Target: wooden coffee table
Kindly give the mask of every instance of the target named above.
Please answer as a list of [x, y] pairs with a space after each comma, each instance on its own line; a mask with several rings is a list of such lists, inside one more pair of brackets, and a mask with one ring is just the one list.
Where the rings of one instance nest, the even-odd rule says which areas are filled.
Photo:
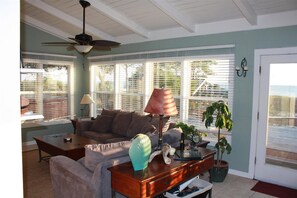
[[[92, 139], [74, 134], [70, 133], [68, 134], [59, 134], [40, 136], [34, 137], [35, 140], [38, 146], [39, 152], [39, 161], [48, 159], [49, 157], [59, 155], [63, 155], [75, 160], [79, 159], [85, 155], [85, 151], [84, 146], [88, 144], [95, 144], [100, 143]], [[49, 154], [48, 156], [42, 156], [41, 151], [43, 151]], [[64, 138], [71, 138], [71, 141], [65, 141]]]

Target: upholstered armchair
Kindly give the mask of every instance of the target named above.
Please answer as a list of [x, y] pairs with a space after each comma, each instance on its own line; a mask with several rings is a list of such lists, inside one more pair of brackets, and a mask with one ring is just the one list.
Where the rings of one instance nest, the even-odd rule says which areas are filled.
[[[111, 180], [110, 173], [106, 168], [130, 161], [128, 153], [128, 149], [130, 145], [130, 142], [122, 142], [120, 143], [107, 144], [100, 147], [100, 146], [95, 149], [91, 148], [93, 146], [89, 144], [89, 148], [86, 148], [86, 156], [77, 161], [76, 161], [64, 156], [57, 156], [50, 158], [50, 173], [53, 187], [54, 197], [57, 198], [84, 198], [104, 198], [111, 197]], [[122, 197], [121, 195], [117, 194], [117, 197]]]
[[[85, 156], [77, 161], [76, 161], [64, 156], [59, 156], [51, 157], [49, 162], [50, 164], [50, 173], [53, 187], [54, 197], [57, 198], [110, 198], [112, 193], [111, 186], [111, 178], [110, 171], [106, 170], [110, 167], [130, 161], [129, 152], [131, 141], [123, 141], [114, 143], [86, 145], [85, 148]], [[180, 129], [174, 129], [174, 128], [163, 133], [163, 142], [175, 147], [179, 146], [179, 142], [181, 134]], [[158, 133], [149, 135], [153, 147], [157, 147], [158, 137]], [[116, 197], [124, 197], [121, 195], [116, 193]]]

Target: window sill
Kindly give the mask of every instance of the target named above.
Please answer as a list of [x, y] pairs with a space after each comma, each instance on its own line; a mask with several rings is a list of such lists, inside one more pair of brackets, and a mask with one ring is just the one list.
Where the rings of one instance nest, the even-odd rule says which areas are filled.
[[21, 116], [21, 121], [24, 122], [28, 120], [31, 120], [42, 119], [45, 117], [43, 115], [35, 114], [29, 114], [27, 115], [25, 114]]
[[71, 121], [66, 119], [64, 120], [48, 121], [42, 121], [26, 122], [22, 123], [22, 128], [29, 128], [36, 127], [45, 126], [56, 125], [67, 124], [71, 123]]

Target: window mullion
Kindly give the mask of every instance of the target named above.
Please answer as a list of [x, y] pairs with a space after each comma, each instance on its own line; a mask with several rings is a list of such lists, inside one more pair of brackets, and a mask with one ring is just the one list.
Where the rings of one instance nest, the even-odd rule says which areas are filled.
[[146, 62], [145, 67], [145, 72], [144, 70], [145, 78], [145, 83], [144, 88], [145, 86], [144, 95], [145, 93], [144, 102], [144, 106], [146, 105], [149, 99], [151, 94], [154, 87], [153, 86], [153, 63], [151, 62]]
[[[96, 97], [95, 88], [95, 68], [92, 64], [90, 67], [90, 93], [92, 98], [94, 99]], [[96, 111], [96, 107], [97, 105], [92, 103], [90, 106], [91, 112], [90, 110], [90, 115], [91, 117], [95, 117], [96, 115], [95, 116]]]
[[[36, 113], [43, 115], [44, 114], [43, 105], [43, 89], [44, 85], [43, 80], [43, 74], [41, 73], [36, 73], [37, 76], [36, 81], [37, 83], [35, 85], [36, 95], [35, 93], [36, 109]], [[37, 66], [38, 69], [43, 69], [43, 65], [42, 63], [38, 63]]]
[[191, 68], [188, 61], [184, 61], [182, 62], [181, 73], [181, 96], [180, 101], [181, 105], [180, 110], [181, 108], [180, 117], [181, 121], [183, 121], [183, 122], [188, 119], [189, 98], [190, 92], [189, 86], [186, 86], [190, 84], [191, 74]]
[[120, 66], [119, 64], [115, 64], [115, 69], [114, 76], [115, 74], [114, 79], [115, 79], [114, 84], [115, 82], [114, 89], [114, 95], [115, 99], [114, 97], [115, 104], [114, 108], [117, 109], [121, 109], [121, 102], [120, 85]]

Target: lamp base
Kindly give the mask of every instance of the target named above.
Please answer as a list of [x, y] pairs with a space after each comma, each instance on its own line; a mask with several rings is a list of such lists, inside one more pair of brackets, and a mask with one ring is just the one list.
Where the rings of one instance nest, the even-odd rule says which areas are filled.
[[162, 149], [163, 141], [163, 136], [162, 132], [163, 134], [162, 128], [163, 130], [163, 115], [159, 115], [159, 133], [158, 146], [158, 150], [161, 150]]
[[164, 140], [160, 139], [158, 141], [158, 148], [157, 146], [156, 150], [161, 150], [162, 149], [163, 141]]

